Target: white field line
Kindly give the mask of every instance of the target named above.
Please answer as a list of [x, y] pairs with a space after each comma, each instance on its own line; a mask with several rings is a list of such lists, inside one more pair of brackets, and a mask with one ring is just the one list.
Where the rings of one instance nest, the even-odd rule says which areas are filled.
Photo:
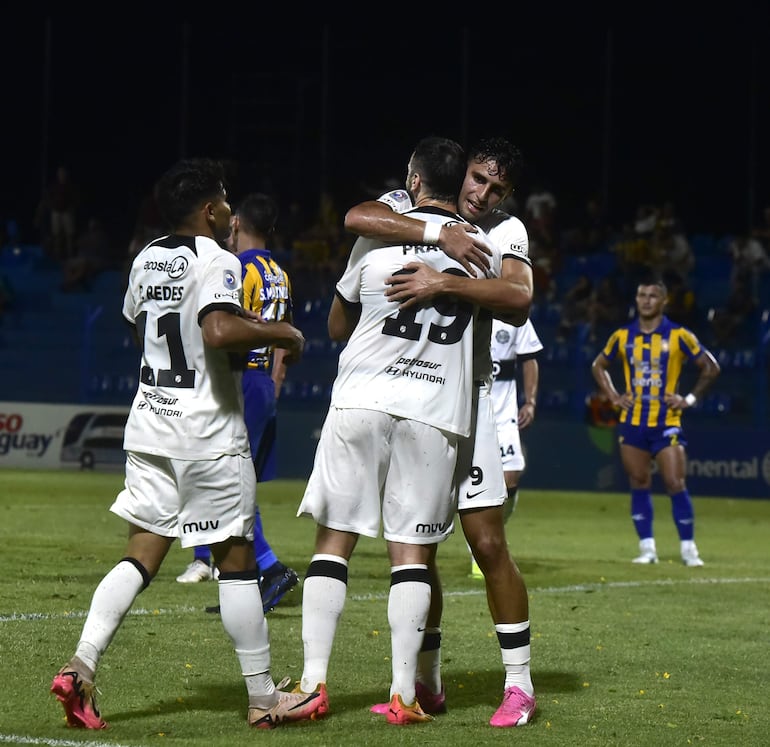
[[[685, 585], [712, 585], [770, 583], [770, 578], [695, 578], [679, 580], [668, 579], [579, 584], [559, 587], [547, 587], [528, 589], [529, 596], [540, 594], [557, 594], [581, 592], [595, 592], [626, 588], [637, 588]], [[46, 613], [15, 613], [0, 615], [0, 623], [84, 618], [87, 614], [87, 610], [74, 610], [63, 613], [50, 614]], [[185, 606], [170, 608], [157, 608], [153, 609], [137, 608], [130, 610], [129, 615], [140, 616], [149, 616], [170, 615], [200, 611], [200, 608]], [[387, 598], [388, 592], [357, 594], [348, 595], [348, 601], [358, 601], [381, 600]], [[460, 591], [444, 591], [444, 597], [478, 596], [485, 594], [484, 589]], [[4, 736], [0, 733], [0, 743]]]
[[41, 745], [45, 747], [83, 747], [85, 744], [89, 747], [137, 747], [137, 745], [122, 745], [116, 742], [86, 741], [76, 741], [60, 739], [42, 738], [11, 734], [0, 734], [0, 743], [19, 745]]

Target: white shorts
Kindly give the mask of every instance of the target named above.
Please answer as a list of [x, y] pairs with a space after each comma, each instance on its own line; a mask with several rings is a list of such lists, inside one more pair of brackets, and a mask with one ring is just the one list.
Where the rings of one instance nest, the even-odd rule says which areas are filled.
[[320, 525], [333, 529], [378, 538], [382, 524], [382, 534], [386, 540], [410, 544], [433, 544], [447, 539], [452, 532], [456, 507], [453, 483], [458, 437], [417, 421], [395, 417], [379, 411], [331, 407], [326, 417], [316, 451], [314, 463], [297, 515], [309, 515]]
[[497, 430], [503, 467], [505, 471], [523, 471], [525, 467], [525, 460], [521, 445], [520, 434], [517, 421], [509, 419], [497, 424]]
[[501, 505], [505, 502], [507, 496], [493, 407], [488, 386], [474, 386], [471, 438], [461, 439], [457, 461], [458, 511]]
[[161, 536], [179, 538], [181, 546], [185, 548], [222, 542], [230, 537], [243, 537], [252, 541], [255, 518], [256, 478], [250, 456], [226, 455], [213, 460], [194, 461], [173, 459], [129, 451], [126, 455], [125, 489], [119, 493], [109, 510], [131, 523]]

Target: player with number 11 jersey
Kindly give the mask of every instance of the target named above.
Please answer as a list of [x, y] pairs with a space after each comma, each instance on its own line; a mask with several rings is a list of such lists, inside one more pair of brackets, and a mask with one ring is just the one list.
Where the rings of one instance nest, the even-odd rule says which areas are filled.
[[205, 347], [199, 328], [199, 320], [204, 313], [216, 309], [232, 309], [232, 313], [242, 315], [241, 265], [238, 259], [210, 237], [172, 235], [155, 240], [142, 250], [133, 264], [123, 306], [123, 315], [130, 324], [135, 324], [140, 341], [142, 354], [139, 384], [125, 429], [124, 449], [171, 458], [197, 460], [215, 458], [223, 454], [249, 455], [249, 443], [243, 416], [242, 377], [243, 359], [232, 353]]

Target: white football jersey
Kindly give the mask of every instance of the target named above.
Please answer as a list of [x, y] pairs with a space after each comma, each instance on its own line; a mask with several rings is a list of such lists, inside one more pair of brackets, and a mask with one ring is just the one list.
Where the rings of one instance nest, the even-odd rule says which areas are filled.
[[[340, 355], [338, 373], [332, 390], [331, 405], [338, 408], [358, 408], [378, 410], [399, 417], [411, 418], [459, 435], [468, 436], [470, 430], [473, 336], [474, 318], [478, 308], [468, 303], [438, 298], [431, 306], [399, 311], [396, 304], [385, 296], [385, 279], [411, 261], [423, 261], [440, 271], [468, 276], [463, 268], [436, 246], [414, 245], [389, 245], [359, 237], [354, 245], [345, 271], [336, 288], [338, 296], [348, 304], [361, 304], [361, 315], [354, 331]], [[411, 217], [444, 224], [462, 219], [453, 214], [435, 207], [421, 207], [408, 212]], [[494, 251], [489, 274], [500, 276], [501, 253]]]
[[491, 355], [493, 362], [493, 383], [491, 389], [491, 394], [495, 415], [497, 421], [508, 419], [515, 420], [518, 414], [518, 404], [517, 385], [515, 373], [516, 360], [518, 356], [533, 354], [543, 350], [543, 346], [530, 319], [519, 328], [495, 319], [492, 326], [491, 347]]
[[[528, 253], [528, 234], [522, 221], [518, 218], [498, 209], [494, 209], [475, 224], [487, 237], [487, 242], [501, 253], [501, 259], [513, 258], [531, 265]], [[473, 371], [474, 379], [483, 380], [490, 385], [493, 375], [492, 358], [490, 352], [490, 344], [493, 317], [490, 312], [482, 309], [477, 313]], [[412, 208], [411, 196], [404, 190], [393, 190], [377, 198], [397, 213], [404, 213]], [[499, 273], [491, 275], [499, 277]]]
[[171, 235], [153, 241], [142, 250], [133, 261], [123, 305], [123, 316], [136, 328], [142, 348], [139, 384], [125, 428], [124, 449], [184, 460], [212, 459], [225, 454], [250, 454], [244, 418], [241, 383], [242, 363], [232, 353], [205, 347], [199, 321], [206, 310], [223, 309], [240, 314], [242, 293], [241, 266], [237, 257], [209, 238]]
[[[494, 209], [476, 224], [486, 232], [492, 245], [500, 251], [503, 258], [520, 260], [532, 266], [528, 255], [528, 235], [525, 227], [521, 220], [502, 211]], [[492, 358], [490, 354], [493, 316], [482, 309], [479, 314], [477, 324], [477, 341], [474, 357], [474, 377], [488, 382], [492, 381]]]

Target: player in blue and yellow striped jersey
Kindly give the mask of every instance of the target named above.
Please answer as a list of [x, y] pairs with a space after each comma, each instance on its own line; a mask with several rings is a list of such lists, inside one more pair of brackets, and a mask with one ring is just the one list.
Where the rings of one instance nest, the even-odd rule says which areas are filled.
[[[293, 321], [293, 312], [290, 277], [276, 262], [267, 246], [278, 216], [278, 206], [271, 196], [253, 192], [243, 198], [233, 216], [232, 225], [231, 248], [242, 264], [243, 307], [259, 314], [264, 321]], [[277, 401], [285, 375], [284, 351], [271, 346], [249, 351], [242, 379], [245, 419], [258, 483], [274, 479], [276, 475], [276, 439]], [[254, 543], [255, 554], [260, 573], [260, 588], [265, 613], [274, 608], [287, 592], [298, 584], [298, 576], [294, 570], [280, 562], [264, 534], [260, 512], [257, 504], [255, 516]], [[205, 580], [197, 575], [201, 568], [209, 570], [209, 556], [208, 547], [195, 547], [194, 562], [176, 579], [183, 582]], [[219, 611], [216, 606], [206, 608], [211, 612]]]
[[[657, 563], [658, 559], [653, 531], [652, 474], [652, 458], [656, 462], [666, 491], [672, 501], [672, 514], [680, 539], [680, 550], [683, 563], [692, 567], [703, 566], [694, 539], [694, 513], [691, 498], [686, 486], [686, 441], [681, 424], [683, 410], [694, 406], [721, 371], [714, 357], [699, 341], [692, 331], [673, 322], [663, 314], [668, 294], [664, 282], [656, 276], [643, 279], [636, 292], [636, 318], [629, 324], [614, 331], [592, 364], [592, 374], [601, 390], [620, 411], [619, 438], [621, 459], [631, 487], [631, 514], [639, 539], [640, 555], [634, 559], [634, 563]], [[683, 367], [689, 360], [699, 368], [699, 375], [689, 394], [683, 395], [678, 391]], [[620, 394], [615, 387], [608, 369], [616, 360], [621, 362], [624, 372], [624, 390]]]

